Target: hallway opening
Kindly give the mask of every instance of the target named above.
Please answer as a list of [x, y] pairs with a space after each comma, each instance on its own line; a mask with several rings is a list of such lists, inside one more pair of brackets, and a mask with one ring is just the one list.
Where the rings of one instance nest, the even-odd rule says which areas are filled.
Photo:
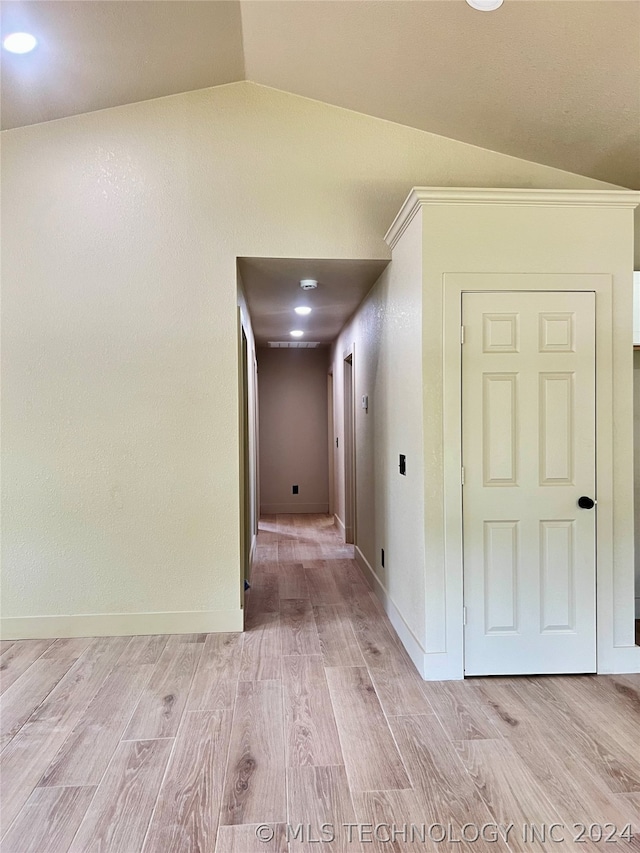
[[[355, 371], [352, 346], [343, 365], [335, 365], [337, 338], [389, 263], [387, 259], [325, 259], [239, 258], [237, 262], [237, 287], [242, 341], [247, 340], [249, 355], [240, 354], [241, 362], [254, 374], [241, 384], [241, 430], [249, 420], [255, 425], [255, 438], [247, 459], [239, 460], [244, 489], [255, 497], [240, 509], [252, 515], [251, 564], [255, 556], [257, 520], [260, 515], [295, 513], [330, 513], [346, 541], [355, 544], [357, 485], [355, 475], [356, 446]], [[255, 388], [254, 396], [244, 397], [244, 383]]]

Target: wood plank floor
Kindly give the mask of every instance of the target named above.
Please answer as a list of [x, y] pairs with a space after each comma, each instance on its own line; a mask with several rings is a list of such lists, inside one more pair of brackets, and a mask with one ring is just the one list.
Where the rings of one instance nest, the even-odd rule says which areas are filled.
[[[250, 591], [246, 595], [246, 632], [235, 634], [8, 641], [0, 645], [1, 853], [288, 853], [325, 850], [382, 853], [414, 851], [640, 850], [640, 675], [559, 677], [475, 678], [460, 682], [423, 683], [328, 516], [273, 516], [262, 519]], [[634, 839], [614, 836], [615, 846], [603, 839], [631, 824]]]

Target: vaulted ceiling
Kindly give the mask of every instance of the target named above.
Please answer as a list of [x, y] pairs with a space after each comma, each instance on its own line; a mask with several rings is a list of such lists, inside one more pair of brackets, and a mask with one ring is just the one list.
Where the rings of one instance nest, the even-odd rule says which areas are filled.
[[506, 0], [500, 9], [489, 14], [472, 10], [463, 0], [193, 0], [26, 0], [4, 0], [1, 5], [1, 33], [28, 29], [40, 40], [34, 53], [15, 57], [3, 51], [1, 92], [3, 129], [245, 79], [487, 148], [628, 187], [640, 188], [640, 0]]

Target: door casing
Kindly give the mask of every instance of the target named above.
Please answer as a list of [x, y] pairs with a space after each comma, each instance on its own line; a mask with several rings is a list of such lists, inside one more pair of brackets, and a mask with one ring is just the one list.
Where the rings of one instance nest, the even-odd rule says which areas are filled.
[[[463, 293], [464, 338], [462, 368], [463, 465], [463, 524], [466, 621], [465, 674], [511, 674], [595, 672], [595, 513], [579, 509], [576, 500], [581, 493], [595, 496], [595, 300], [593, 291], [543, 291], [489, 292]], [[556, 586], [558, 599], [548, 591], [565, 576], [554, 571], [545, 573], [538, 549], [542, 549], [541, 535], [559, 536], [555, 546], [565, 546], [572, 556], [566, 566], [566, 589]], [[540, 316], [564, 321], [578, 345], [540, 348]], [[488, 430], [504, 428], [505, 418], [491, 418], [485, 395], [492, 394], [496, 406], [511, 405], [511, 427], [491, 446]], [[541, 399], [553, 386], [572, 401], [562, 421], [562, 411], [541, 408]], [[488, 589], [487, 534], [501, 554], [490, 563], [503, 579]], [[503, 330], [506, 318], [512, 342], [496, 344], [490, 340], [498, 320]], [[564, 430], [567, 452], [562, 456], [558, 430]], [[552, 602], [560, 607], [551, 614], [546, 611]], [[549, 458], [549, 448], [557, 448], [559, 455]], [[505, 453], [505, 443], [510, 441], [511, 453]], [[497, 618], [497, 627], [486, 622]]]
[[344, 444], [343, 452], [344, 466], [345, 500], [345, 542], [349, 544], [356, 544], [357, 513], [356, 488], [356, 468], [355, 455], [356, 451], [355, 430], [355, 363], [354, 348], [353, 346], [343, 353], [343, 394]]
[[335, 441], [334, 436], [335, 432], [334, 425], [334, 382], [333, 371], [329, 370], [327, 377], [327, 399], [328, 421], [327, 426], [328, 434], [328, 464], [329, 468], [328, 472], [329, 494], [329, 514], [333, 518], [335, 514]]
[[460, 334], [462, 311], [462, 293], [482, 291], [593, 291], [596, 295], [596, 384], [598, 391], [596, 402], [596, 474], [598, 486], [598, 512], [596, 524], [596, 604], [598, 673], [601, 669], [602, 652], [615, 645], [617, 624], [614, 619], [613, 458], [613, 343], [612, 339], [613, 277], [607, 274], [553, 273], [443, 273], [442, 280], [443, 335], [443, 433], [446, 438], [443, 455], [443, 513], [442, 540], [443, 570], [442, 601], [444, 648], [438, 653], [437, 670], [439, 678], [464, 679], [463, 570], [463, 546], [461, 463], [462, 433], [461, 392], [462, 364]]
[[240, 531], [241, 539], [240, 544], [241, 566], [241, 601], [244, 602], [244, 585], [249, 582], [250, 575], [251, 545], [252, 539], [250, 474], [249, 423], [249, 354], [248, 340], [241, 319], [240, 309], [238, 309], [239, 337], [239, 399], [240, 409], [239, 414], [240, 456]]

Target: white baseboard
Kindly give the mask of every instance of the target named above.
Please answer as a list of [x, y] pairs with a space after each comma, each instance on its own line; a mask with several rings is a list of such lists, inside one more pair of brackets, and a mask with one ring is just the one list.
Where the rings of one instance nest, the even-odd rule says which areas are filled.
[[434, 652], [432, 653], [426, 652], [424, 658], [424, 667], [423, 678], [427, 681], [439, 681], [460, 680], [464, 680], [464, 671], [457, 665], [451, 654], [444, 652], [438, 653]]
[[266, 515], [285, 514], [305, 514], [309, 513], [328, 514], [328, 503], [277, 503], [275, 504], [261, 504], [261, 513]]
[[424, 648], [407, 623], [395, 603], [358, 546], [355, 546], [355, 559], [380, 602], [400, 640], [423, 679], [429, 681], [452, 680], [459, 680], [463, 679], [463, 673], [453, 669], [451, 655], [444, 653], [427, 653]]
[[405, 621], [402, 615], [359, 547], [355, 545], [355, 559], [380, 602], [400, 640], [422, 677], [425, 678], [424, 664], [425, 660], [425, 651], [421, 644]]
[[[427, 653], [405, 621], [401, 613], [359, 547], [355, 545], [355, 558], [369, 584], [379, 600], [393, 627], [423, 679], [429, 681], [460, 680], [464, 678], [464, 673], [455, 666], [451, 655], [445, 652], [439, 653]], [[640, 646], [615, 647], [607, 658], [607, 663], [603, 666], [599, 660], [598, 674], [635, 673], [640, 672]], [[640, 618], [640, 599], [636, 599], [636, 618]], [[336, 523], [340, 521], [336, 515]]]
[[252, 571], [257, 545], [257, 536], [254, 534], [252, 534], [251, 539], [251, 543], [249, 557], [249, 580], [251, 577]]
[[613, 674], [640, 673], [640, 646], [635, 646], [614, 647], [607, 656], [607, 662], [603, 665], [600, 656], [598, 660], [598, 674]]
[[7, 617], [0, 619], [0, 638], [8, 640], [111, 636], [127, 636], [161, 634], [243, 632], [243, 611], [239, 609], [228, 611], [202, 611], [89, 614], [24, 617]]
[[334, 523], [343, 539], [344, 539], [346, 530], [344, 524], [337, 514], [334, 514]]

